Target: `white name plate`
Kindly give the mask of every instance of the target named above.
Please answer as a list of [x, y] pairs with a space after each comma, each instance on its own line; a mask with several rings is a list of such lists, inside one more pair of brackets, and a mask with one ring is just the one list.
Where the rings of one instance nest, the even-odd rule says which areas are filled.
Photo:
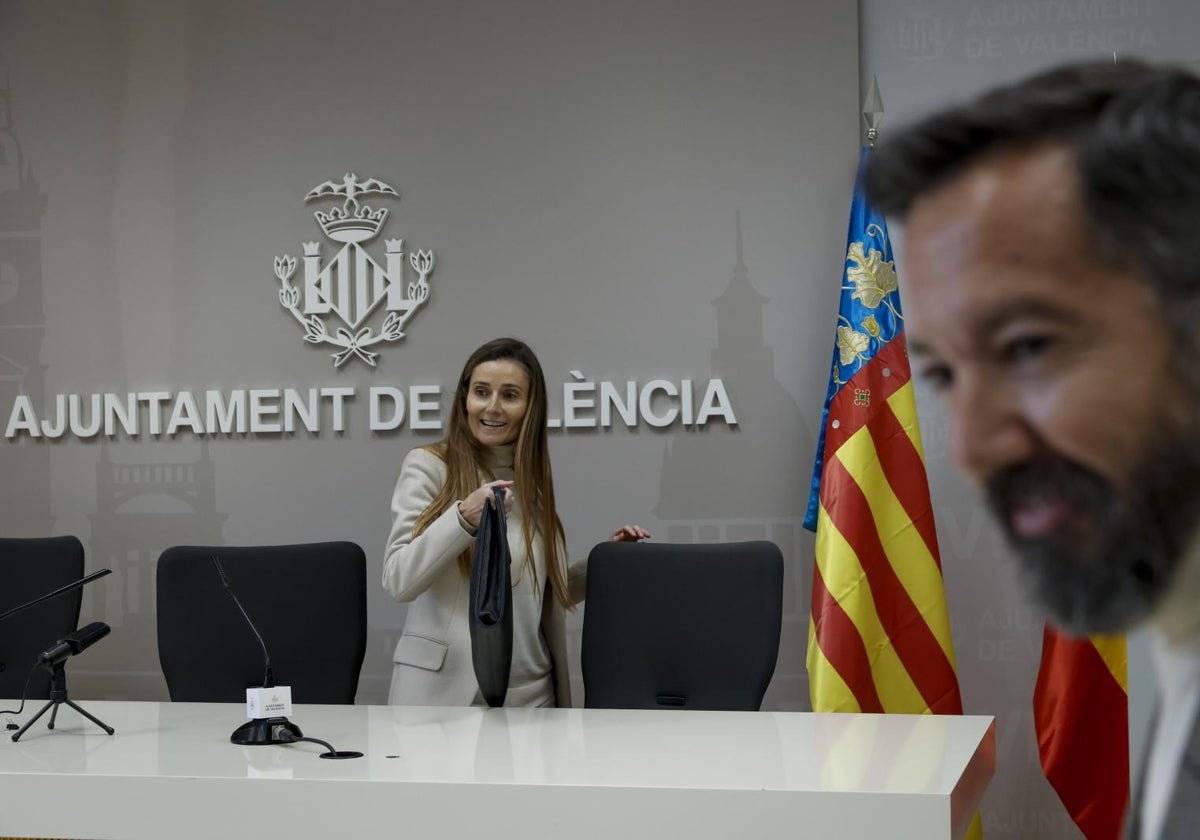
[[258, 719], [282, 716], [286, 717], [292, 714], [291, 686], [278, 686], [270, 688], [248, 688], [246, 692], [247, 716], [252, 719]]

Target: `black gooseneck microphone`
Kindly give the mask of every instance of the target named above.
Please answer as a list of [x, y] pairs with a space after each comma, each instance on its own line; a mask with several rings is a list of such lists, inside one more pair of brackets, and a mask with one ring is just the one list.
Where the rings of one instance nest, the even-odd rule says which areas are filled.
[[230, 583], [217, 555], [212, 555], [212, 559], [224, 588], [231, 597], [260, 644], [264, 656], [265, 668], [262, 687], [270, 688], [275, 686], [269, 652], [264, 640], [232, 588]]
[[[363, 753], [352, 751], [338, 751], [325, 741], [304, 736], [299, 727], [292, 723], [284, 716], [266, 718], [254, 718], [237, 728], [231, 735], [231, 742], [244, 745], [288, 744], [304, 741], [319, 743], [329, 750], [318, 757], [327, 759], [345, 759], [362, 757]], [[234, 601], [246, 622], [255, 635], [262, 649], [265, 663], [263, 688], [275, 688], [273, 673], [268, 649], [263, 638], [235, 593], [224, 571], [218, 556], [213, 554], [211, 558], [225, 589]]]
[[[302, 731], [285, 716], [276, 716], [263, 718], [254, 718], [239, 726], [230, 736], [231, 742], [242, 745], [261, 745], [285, 743], [304, 737]], [[214, 554], [210, 557], [225, 589], [236, 605], [261, 646], [264, 658], [265, 667], [262, 688], [275, 688], [275, 683], [268, 649], [263, 638], [231, 586], [218, 556]], [[280, 734], [286, 731], [292, 736], [286, 741], [282, 740]]]

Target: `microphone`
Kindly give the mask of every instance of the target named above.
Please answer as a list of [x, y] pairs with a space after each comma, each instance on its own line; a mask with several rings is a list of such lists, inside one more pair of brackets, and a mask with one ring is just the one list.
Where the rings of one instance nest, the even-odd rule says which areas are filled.
[[[257, 639], [262, 650], [265, 664], [264, 675], [261, 688], [246, 688], [248, 721], [237, 728], [230, 736], [231, 742], [242, 745], [259, 745], [287, 743], [303, 737], [302, 731], [285, 716], [291, 713], [291, 687], [275, 685], [269, 653], [265, 641], [234, 591], [217, 555], [213, 554], [211, 558], [223, 585]], [[282, 733], [289, 736], [287, 740], [281, 737]]]
[[110, 633], [111, 628], [103, 622], [93, 622], [65, 636], [41, 654], [39, 658], [39, 664], [52, 667], [64, 661], [71, 656], [77, 655]]
[[81, 587], [88, 583], [111, 573], [111, 569], [101, 569], [82, 578], [36, 598], [26, 603], [10, 609], [0, 615], [0, 622], [44, 601]]
[[224, 588], [233, 600], [246, 622], [257, 639], [262, 650], [265, 663], [265, 669], [262, 688], [274, 688], [273, 672], [268, 649], [261, 635], [253, 623], [240, 600], [234, 592], [217, 555], [213, 554], [211, 558], [216, 568]]
[[[65, 661], [87, 649], [110, 633], [110, 626], [102, 622], [93, 622], [59, 639], [54, 645], [41, 653], [33, 668], [43, 667], [50, 672], [50, 689], [49, 700], [32, 718], [11, 737], [12, 742], [18, 741], [46, 711], [53, 710], [47, 727], [53, 730], [60, 705], [67, 705], [111, 735], [116, 731], [69, 699], [66, 683]], [[65, 591], [85, 583], [86, 579], [59, 590]], [[24, 695], [20, 703], [23, 710], [25, 700]], [[60, 593], [56, 592], [43, 597], [48, 597]]]

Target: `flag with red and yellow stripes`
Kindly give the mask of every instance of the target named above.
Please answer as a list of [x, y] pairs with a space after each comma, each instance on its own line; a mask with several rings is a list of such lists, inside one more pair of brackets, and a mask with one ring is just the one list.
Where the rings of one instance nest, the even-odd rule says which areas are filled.
[[[962, 713], [935, 529], [918, 427], [895, 268], [885, 219], [868, 205], [858, 185], [852, 205], [834, 355], [805, 526], [817, 532], [808, 660], [813, 710], [914, 713]], [[870, 148], [863, 148], [859, 171], [864, 167]]]
[[1124, 636], [1101, 636], [1071, 639], [1045, 626], [1041, 661], [1034, 697], [1034, 715], [1042, 768], [1065, 807], [1088, 840], [1115, 840], [1121, 836], [1122, 822], [1129, 798], [1128, 702], [1126, 642]]
[[[896, 272], [884, 217], [868, 206], [859, 178], [853, 198], [833, 360], [805, 525], [817, 535], [807, 662], [813, 711], [961, 714], [962, 710], [939, 555], [915, 407]], [[859, 168], [860, 177], [870, 151], [864, 147]], [[978, 814], [969, 835], [979, 836]]]

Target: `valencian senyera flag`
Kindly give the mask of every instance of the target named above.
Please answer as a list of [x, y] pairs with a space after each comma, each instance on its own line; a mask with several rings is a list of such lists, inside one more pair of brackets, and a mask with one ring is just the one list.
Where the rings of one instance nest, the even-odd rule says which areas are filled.
[[1124, 636], [1074, 638], [1063, 636], [1047, 625], [1044, 632], [1042, 656], [1034, 697], [1034, 714], [1041, 763], [1046, 776], [1076, 824], [1088, 840], [1115, 840], [1121, 836], [1123, 818], [1129, 799], [1129, 764], [1126, 642]]
[[[817, 532], [807, 662], [813, 711], [832, 712], [961, 714], [962, 709], [936, 535], [915, 406], [896, 271], [884, 216], [870, 208], [862, 191], [862, 176], [870, 150], [863, 148], [852, 205], [830, 382], [826, 397], [805, 526]], [[979, 836], [978, 814], [967, 836]]]

